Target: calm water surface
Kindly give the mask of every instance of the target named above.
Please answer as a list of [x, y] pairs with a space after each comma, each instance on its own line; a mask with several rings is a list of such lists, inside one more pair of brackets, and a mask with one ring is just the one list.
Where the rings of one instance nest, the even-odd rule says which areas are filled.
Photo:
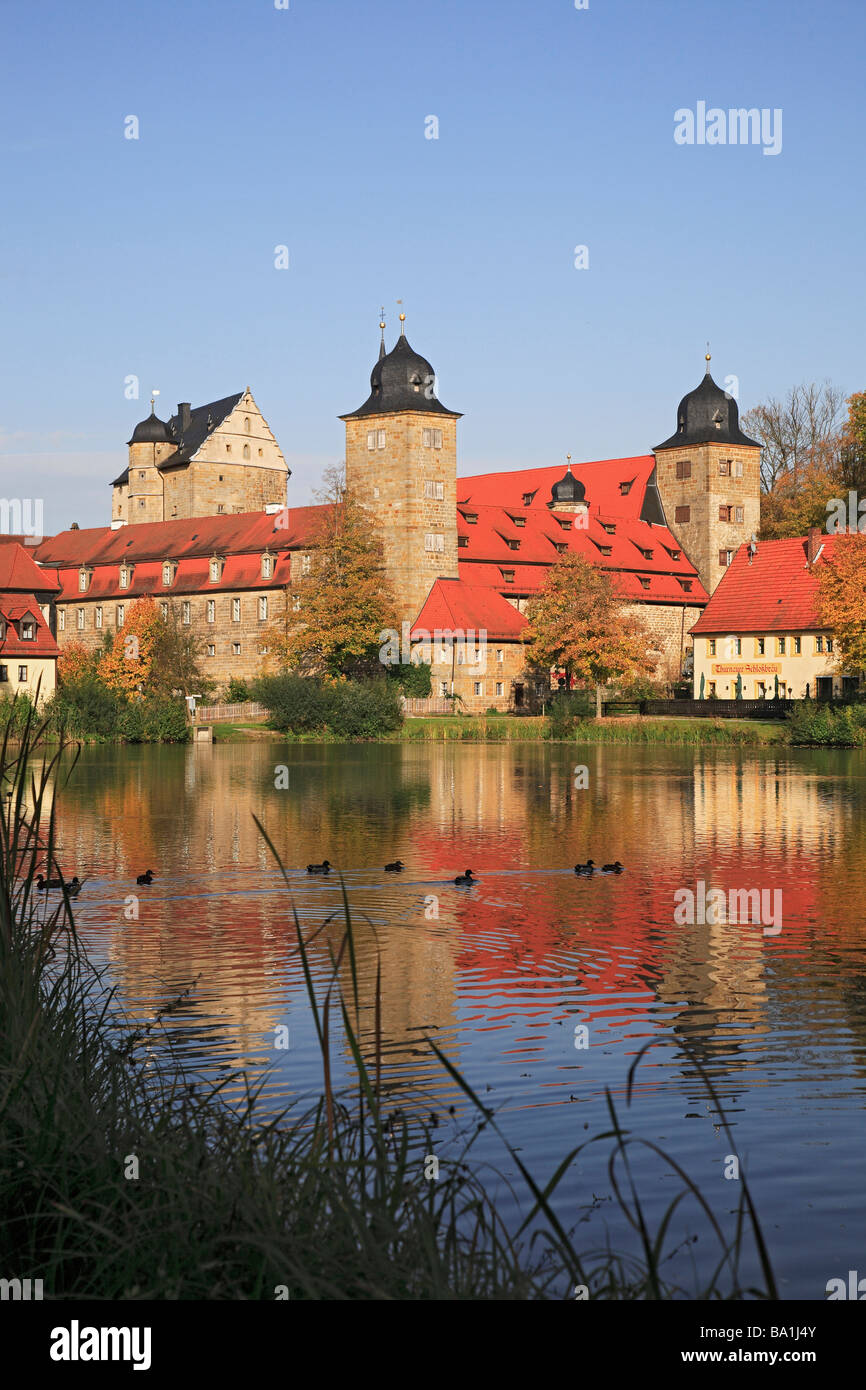
[[[212, 1076], [241, 1067], [266, 1081], [267, 1106], [307, 1102], [320, 1083], [319, 1057], [294, 944], [289, 895], [252, 818], [258, 814], [287, 864], [297, 913], [310, 928], [341, 907], [339, 882], [307, 879], [305, 863], [327, 857], [342, 872], [358, 925], [364, 1027], [371, 1028], [377, 955], [381, 955], [386, 1076], [394, 1104], [438, 1116], [437, 1149], [447, 1159], [470, 1121], [460, 1093], [429, 1052], [424, 1035], [433, 1037], [485, 1099], [537, 1178], [547, 1177], [569, 1149], [606, 1127], [605, 1087], [636, 1134], [661, 1144], [696, 1179], [722, 1220], [737, 1204], [736, 1183], [723, 1178], [729, 1144], [683, 1045], [701, 1057], [726, 1108], [763, 1222], [783, 1297], [823, 1299], [827, 1279], [866, 1269], [864, 1082], [866, 1067], [866, 928], [861, 907], [866, 881], [866, 757], [848, 752], [507, 745], [323, 746], [252, 743], [193, 748], [86, 749], [59, 803], [59, 838], [66, 871], [88, 877], [76, 915], [94, 957], [106, 963], [128, 1009], [142, 1020], [196, 980], [187, 1000], [165, 1023], [189, 1067]], [[584, 1217], [582, 1248], [634, 1244], [609, 1194], [606, 1147], [594, 1147], [575, 1162], [562, 1186], [559, 1210], [568, 1225]], [[759, 925], [674, 925], [674, 892], [701, 880], [711, 887], [782, 889], [783, 929], [768, 936]], [[674, 1221], [672, 1247], [694, 1230], [701, 1239], [672, 1258], [667, 1271], [689, 1285], [692, 1262], [705, 1269], [711, 1242], [693, 1206]], [[513, 1163], [488, 1128], [476, 1142], [506, 1216], [514, 1218]], [[649, 1159], [639, 1169], [647, 1212], [656, 1219], [678, 1189], [677, 1179]], [[587, 858], [624, 861], [625, 875], [577, 881], [572, 865]], [[624, 1101], [628, 1067], [639, 1047], [653, 1038], [659, 1043], [641, 1065], [631, 1108]], [[328, 976], [327, 941], [322, 936], [312, 951], [317, 982]], [[480, 880], [473, 890], [455, 888], [450, 880], [470, 865]], [[589, 789], [574, 787], [577, 761], [589, 767]], [[352, 1076], [341, 1040], [336, 1040], [341, 1081]], [[399, 856], [407, 866], [402, 876], [384, 874], [383, 864]], [[274, 789], [277, 763], [289, 768], [288, 790]], [[127, 895], [138, 893], [141, 916], [126, 920]], [[155, 884], [137, 890], [134, 876], [151, 866]], [[289, 1027], [289, 1049], [274, 1046], [280, 1024]], [[587, 1025], [589, 1047], [574, 1047], [578, 1024]]]

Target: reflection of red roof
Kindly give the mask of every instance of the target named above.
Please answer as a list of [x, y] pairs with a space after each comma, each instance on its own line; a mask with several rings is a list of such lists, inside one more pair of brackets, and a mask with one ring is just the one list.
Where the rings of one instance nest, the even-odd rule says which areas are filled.
[[[818, 585], [817, 571], [806, 563], [806, 538], [792, 538], [759, 542], [750, 563], [748, 545], [740, 547], [701, 616], [691, 629], [692, 633], [709, 633], [787, 631], [820, 627], [816, 606]], [[816, 563], [831, 557], [838, 537], [833, 533], [820, 537], [824, 549]]]
[[421, 640], [420, 628], [431, 634], [438, 630], [486, 631], [489, 638], [514, 641], [518, 640], [527, 624], [526, 618], [511, 604], [491, 587], [468, 584], [458, 579], [439, 578], [434, 584], [412, 629], [411, 640]]
[[16, 541], [6, 537], [0, 537], [0, 591], [23, 591], [28, 594], [35, 592], [52, 591], [58, 587], [52, 576], [41, 569], [33, 558], [32, 552]]

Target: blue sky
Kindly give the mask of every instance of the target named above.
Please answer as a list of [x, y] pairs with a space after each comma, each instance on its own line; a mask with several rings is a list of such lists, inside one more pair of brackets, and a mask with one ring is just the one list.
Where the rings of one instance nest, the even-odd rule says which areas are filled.
[[[847, 392], [864, 388], [864, 103], [862, 73], [866, 10], [861, 0], [728, 0], [593, 0], [581, 11], [569, 0], [380, 0], [294, 0], [282, 11], [270, 0], [90, 0], [85, 6], [5, 0], [0, 16], [5, 63], [0, 105], [2, 372], [0, 376], [0, 490], [6, 497], [45, 497], [45, 531], [108, 523], [111, 479], [126, 463], [125, 443], [157, 386], [163, 418], [183, 399], [197, 405], [250, 386], [292, 469], [290, 504], [308, 502], [323, 467], [342, 459], [343, 414], [363, 402], [377, 351], [379, 306], [385, 304], [390, 347], [402, 298], [411, 344], [433, 362], [443, 403], [466, 414], [458, 429], [460, 473], [643, 453], [673, 432], [678, 398], [699, 381], [709, 338], [716, 381], [737, 376], [741, 409], [802, 380], [832, 380]], [[782, 109], [782, 152], [766, 156], [758, 145], [676, 145], [674, 112], [706, 106]], [[289, 270], [274, 269], [275, 246], [289, 247]], [[127, 376], [140, 378], [140, 400], [124, 398]], [[589, 268], [575, 270], [575, 246], [588, 246]], [[139, 118], [139, 140], [124, 138], [126, 116]], [[438, 117], [439, 139], [425, 139], [428, 116]]]

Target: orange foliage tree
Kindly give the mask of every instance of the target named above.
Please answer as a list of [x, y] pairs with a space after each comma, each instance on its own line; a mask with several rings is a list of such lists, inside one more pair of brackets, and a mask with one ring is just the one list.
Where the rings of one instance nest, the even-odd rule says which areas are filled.
[[100, 652], [79, 641], [74, 641], [64, 647], [58, 660], [58, 677], [61, 683], [69, 683], [96, 676], [100, 658]]
[[853, 533], [836, 538], [831, 558], [821, 560], [817, 566], [818, 580], [818, 612], [821, 625], [833, 631], [839, 668], [847, 674], [856, 674], [866, 669], [866, 535]]
[[117, 631], [111, 645], [99, 660], [98, 675], [105, 685], [128, 698], [142, 694], [152, 682], [155, 653], [158, 646], [162, 621], [153, 597], [145, 596], [135, 601], [128, 610], [124, 626]]
[[564, 669], [568, 689], [573, 677], [596, 686], [596, 713], [601, 715], [601, 687], [613, 680], [654, 671], [655, 665], [647, 656], [652, 641], [641, 623], [626, 611], [625, 601], [614, 580], [608, 573], [579, 554], [565, 554], [550, 570], [543, 586], [529, 608], [529, 626], [525, 635], [528, 659], [535, 667]]

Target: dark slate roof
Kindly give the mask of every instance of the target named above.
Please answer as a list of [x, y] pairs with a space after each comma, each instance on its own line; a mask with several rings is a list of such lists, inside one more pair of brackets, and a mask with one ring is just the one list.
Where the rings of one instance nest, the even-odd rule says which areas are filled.
[[239, 393], [189, 410], [187, 419], [183, 423], [179, 411], [168, 420], [169, 437], [177, 442], [178, 450], [158, 465], [163, 470], [187, 464], [202, 445], [209, 434], [221, 424], [243, 397], [244, 393]]
[[128, 444], [145, 443], [162, 443], [171, 442], [171, 436], [165, 423], [155, 415], [155, 410], [152, 406], [151, 415], [136, 425]]
[[739, 427], [737, 402], [714, 382], [708, 367], [700, 385], [681, 399], [677, 414], [677, 431], [655, 449], [658, 450], [711, 442], [759, 447], [756, 441], [745, 435]]
[[129, 469], [127, 466], [123, 471], [111, 484], [112, 487], [126, 485], [129, 481]]
[[551, 490], [551, 501], [550, 505], [566, 503], [584, 503], [586, 497], [584, 484], [572, 474], [570, 464], [566, 474], [554, 484]]
[[667, 523], [660, 494], [657, 483], [657, 474], [655, 466], [646, 484], [644, 496], [640, 513], [640, 520], [650, 523], [667, 527]]
[[371, 393], [366, 402], [356, 411], [338, 417], [344, 420], [372, 415], [410, 411], [441, 414], [459, 418], [461, 413], [447, 410], [434, 395], [435, 374], [430, 363], [411, 348], [403, 333], [390, 353], [380, 356], [371, 373]]

